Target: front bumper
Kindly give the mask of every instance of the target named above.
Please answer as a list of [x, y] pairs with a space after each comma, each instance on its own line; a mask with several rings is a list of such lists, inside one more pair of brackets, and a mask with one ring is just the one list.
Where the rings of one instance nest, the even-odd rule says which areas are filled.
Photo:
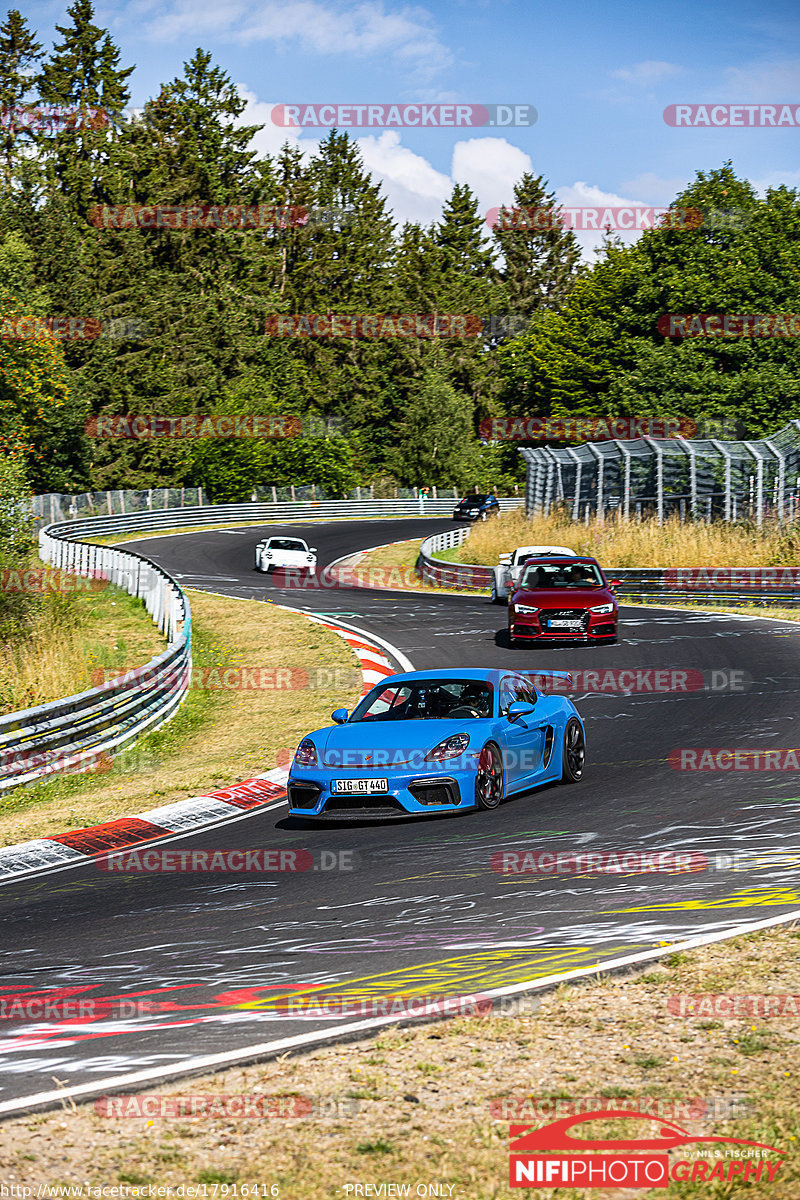
[[585, 613], [582, 622], [582, 629], [549, 628], [546, 621], [540, 621], [540, 615], [509, 613], [509, 637], [522, 640], [599, 642], [610, 641], [617, 639], [618, 623], [616, 614], [599, 614]]
[[[412, 816], [428, 816], [467, 811], [475, 808], [475, 793], [476, 768], [452, 770], [444, 763], [431, 764], [431, 768], [411, 771], [381, 768], [347, 768], [336, 772], [325, 768], [304, 768], [292, 767], [287, 785], [290, 815], [317, 820], [397, 819]], [[371, 777], [388, 779], [387, 792], [356, 794], [333, 793], [331, 789], [335, 778], [362, 779]]]
[[269, 560], [257, 556], [255, 565], [257, 570], [266, 572], [269, 569], [273, 571], [288, 572], [295, 576], [306, 575], [316, 575], [316, 562], [312, 563], [307, 562], [290, 564], [285, 562], [277, 562], [273, 559]]

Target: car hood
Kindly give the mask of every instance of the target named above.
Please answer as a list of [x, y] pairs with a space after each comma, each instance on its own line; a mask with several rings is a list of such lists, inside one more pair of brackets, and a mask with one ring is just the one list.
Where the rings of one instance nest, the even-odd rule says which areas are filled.
[[529, 589], [521, 588], [515, 591], [512, 597], [512, 604], [524, 604], [544, 608], [566, 609], [595, 606], [617, 601], [614, 595], [608, 588], [559, 588]]
[[319, 732], [314, 739], [321, 751], [322, 765], [330, 767], [377, 767], [398, 766], [413, 760], [417, 765], [430, 750], [446, 738], [460, 732], [470, 734], [469, 751], [476, 742], [482, 745], [481, 733], [485, 734], [490, 718], [480, 719], [415, 720], [383, 722], [361, 722], [336, 726]]

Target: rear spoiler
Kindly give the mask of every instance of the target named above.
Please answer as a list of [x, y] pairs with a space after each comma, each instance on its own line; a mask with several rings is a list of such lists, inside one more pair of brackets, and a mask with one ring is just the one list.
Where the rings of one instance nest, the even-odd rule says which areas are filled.
[[547, 670], [525, 670], [516, 672], [516, 673], [524, 677], [529, 678], [544, 677], [564, 680], [569, 683], [573, 682], [570, 672]]

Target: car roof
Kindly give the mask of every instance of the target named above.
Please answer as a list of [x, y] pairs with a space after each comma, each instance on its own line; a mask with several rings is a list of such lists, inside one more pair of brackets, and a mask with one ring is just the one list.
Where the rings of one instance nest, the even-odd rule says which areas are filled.
[[570, 555], [549, 555], [533, 557], [527, 561], [527, 566], [540, 561], [549, 565], [557, 564], [560, 562], [568, 562], [573, 563], [577, 562], [593, 564], [599, 567], [599, 564], [596, 559], [590, 556]]
[[485, 682], [496, 677], [500, 674], [518, 674], [514, 670], [498, 672], [498, 668], [464, 668], [460, 669], [449, 669], [416, 671], [388, 676], [374, 686], [378, 687], [399, 682], [412, 682], [430, 680], [449, 681], [447, 680]]

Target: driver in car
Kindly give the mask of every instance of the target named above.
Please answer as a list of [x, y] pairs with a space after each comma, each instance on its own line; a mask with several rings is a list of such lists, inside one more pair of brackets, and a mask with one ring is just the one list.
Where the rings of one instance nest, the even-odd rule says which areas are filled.
[[491, 715], [489, 709], [489, 698], [485, 689], [475, 684], [466, 684], [463, 689], [461, 695], [457, 703], [456, 707], [473, 709], [478, 713], [480, 717], [487, 717]]

